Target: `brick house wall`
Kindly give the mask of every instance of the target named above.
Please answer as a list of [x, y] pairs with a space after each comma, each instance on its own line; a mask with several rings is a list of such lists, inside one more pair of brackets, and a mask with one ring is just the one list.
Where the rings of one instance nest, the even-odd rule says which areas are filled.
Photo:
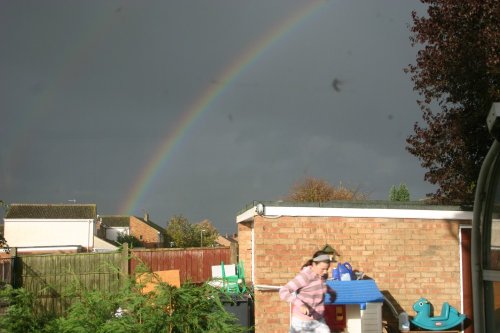
[[251, 223], [239, 223], [238, 228], [238, 258], [240, 262], [243, 262], [245, 270], [245, 281], [252, 281], [252, 273], [253, 269], [252, 264], [252, 260], [251, 233], [252, 235]]
[[164, 247], [163, 240], [163, 236], [162, 231], [152, 226], [145, 221], [135, 216], [130, 216], [130, 234], [140, 240], [145, 248], [153, 248]]
[[[375, 280], [381, 292], [396, 303], [398, 310], [414, 315], [412, 305], [421, 297], [427, 297], [439, 313], [442, 302], [448, 302], [460, 311], [462, 307], [462, 292], [459, 227], [471, 224], [472, 212], [438, 210], [436, 207], [418, 206], [419, 211], [396, 208], [389, 205], [382, 209], [369, 207], [358, 207], [341, 216], [344, 209], [314, 208], [314, 216], [308, 216], [307, 211], [300, 213], [301, 209], [297, 207], [278, 207], [279, 214], [267, 213], [260, 216], [252, 208], [237, 217], [241, 259], [247, 262], [246, 279], [253, 282], [255, 289], [255, 322], [256, 332], [286, 332], [289, 325], [289, 304], [280, 300], [276, 289], [271, 288], [283, 285], [295, 276], [304, 262], [316, 251], [329, 243], [340, 255], [338, 261], [350, 263], [354, 269], [364, 272], [366, 276]], [[458, 218], [439, 217], [444, 215]], [[291, 216], [286, 216], [287, 208]]]

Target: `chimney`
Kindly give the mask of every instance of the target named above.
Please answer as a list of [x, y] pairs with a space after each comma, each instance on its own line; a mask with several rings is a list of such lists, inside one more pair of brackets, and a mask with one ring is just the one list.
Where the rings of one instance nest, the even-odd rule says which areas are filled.
[[149, 214], [145, 212], [144, 215], [144, 221], [149, 222]]

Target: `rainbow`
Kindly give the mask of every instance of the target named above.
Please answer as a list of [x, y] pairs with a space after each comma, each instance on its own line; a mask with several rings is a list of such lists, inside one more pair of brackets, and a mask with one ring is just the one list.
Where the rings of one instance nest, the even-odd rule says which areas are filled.
[[160, 173], [166, 165], [168, 160], [172, 153], [189, 131], [190, 128], [196, 121], [224, 91], [244, 70], [256, 62], [262, 54], [278, 40], [304, 22], [315, 13], [319, 11], [327, 2], [323, 0], [308, 0], [303, 2], [303, 6], [295, 11], [285, 19], [272, 28], [270, 31], [250, 45], [228, 66], [218, 76], [223, 84], [217, 85], [209, 85], [177, 120], [174, 127], [174, 130], [167, 134], [153, 155], [153, 156], [143, 168], [139, 175], [133, 183], [131, 189], [127, 192], [128, 194], [118, 210], [122, 214], [133, 215], [142, 201], [153, 181]]

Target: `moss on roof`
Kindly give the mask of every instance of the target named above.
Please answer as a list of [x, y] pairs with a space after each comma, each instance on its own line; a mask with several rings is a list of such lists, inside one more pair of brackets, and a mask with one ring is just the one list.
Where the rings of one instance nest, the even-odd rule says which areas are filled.
[[96, 219], [97, 213], [96, 204], [10, 204], [5, 214], [5, 219]]
[[99, 220], [104, 224], [109, 227], [130, 227], [130, 218], [129, 216], [115, 215], [108, 215], [106, 216], [99, 216]]

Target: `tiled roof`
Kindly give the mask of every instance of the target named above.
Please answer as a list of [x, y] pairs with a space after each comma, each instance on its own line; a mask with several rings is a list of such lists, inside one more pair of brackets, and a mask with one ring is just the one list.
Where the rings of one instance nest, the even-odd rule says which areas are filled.
[[96, 204], [10, 204], [5, 216], [6, 219], [96, 219]]
[[135, 216], [136, 218], [149, 226], [160, 232], [164, 233], [165, 231], [165, 229], [153, 222], [149, 220], [144, 220], [146, 219]]
[[105, 225], [109, 227], [130, 227], [130, 217], [128, 216], [114, 215], [108, 215], [106, 216], [99, 216], [99, 220]]
[[217, 239], [218, 240], [224, 239], [225, 240], [230, 243], [238, 243], [238, 241], [232, 237], [221, 235], [219, 235]]

